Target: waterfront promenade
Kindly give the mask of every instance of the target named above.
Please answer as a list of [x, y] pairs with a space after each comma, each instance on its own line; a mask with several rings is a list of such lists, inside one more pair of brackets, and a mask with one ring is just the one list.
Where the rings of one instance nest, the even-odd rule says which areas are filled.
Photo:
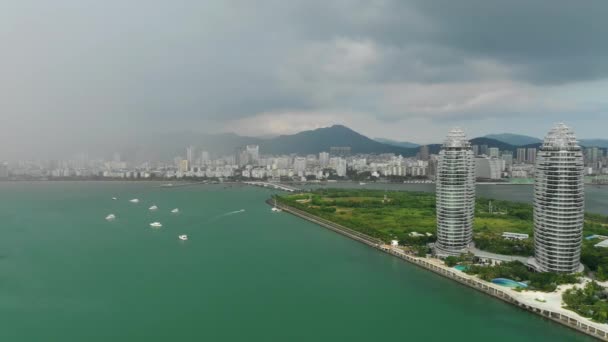
[[[608, 325], [594, 322], [573, 312], [561, 307], [561, 295], [563, 291], [573, 285], [566, 286], [562, 285], [556, 293], [543, 293], [530, 291], [520, 292], [491, 283], [446, 266], [440, 259], [417, 257], [406, 253], [400, 248], [387, 245], [382, 241], [368, 236], [348, 228], [281, 203], [276, 203], [278, 207], [284, 211], [346, 236], [418, 266], [450, 279], [528, 311], [603, 341], [608, 341]], [[545, 302], [541, 302], [536, 299], [542, 295]], [[272, 201], [268, 199], [267, 203], [273, 205]]]

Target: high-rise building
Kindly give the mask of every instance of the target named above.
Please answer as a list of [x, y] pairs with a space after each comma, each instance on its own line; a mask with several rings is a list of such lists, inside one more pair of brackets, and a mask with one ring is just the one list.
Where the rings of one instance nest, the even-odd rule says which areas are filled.
[[598, 147], [588, 147], [590, 148], [586, 148], [585, 152], [586, 164], [590, 166], [595, 166], [597, 163], [600, 157], [601, 151]]
[[457, 128], [450, 131], [439, 154], [436, 182], [437, 239], [435, 251], [436, 255], [458, 255], [466, 251], [472, 241], [472, 231], [475, 203], [475, 162], [473, 152], [464, 132]]
[[210, 156], [208, 151], [201, 151], [201, 164], [204, 165], [208, 164], [210, 160]]
[[488, 145], [484, 144], [480, 146], [480, 152], [479, 150], [480, 155], [488, 155]]
[[184, 159], [180, 161], [179, 166], [179, 171], [181, 172], [185, 172], [189, 171], [189, 161], [186, 159]]
[[247, 153], [249, 154], [250, 162], [256, 164], [259, 160], [259, 146], [257, 145], [247, 145], [246, 148]]
[[512, 166], [513, 162], [513, 153], [508, 151], [507, 152], [503, 152], [501, 155], [501, 159], [504, 161], [505, 165], [506, 168], [508, 169]]
[[499, 156], [499, 148], [494, 147], [490, 147], [488, 150], [488, 155], [489, 157], [498, 158]]
[[526, 159], [527, 163], [531, 164], [535, 164], [536, 160], [537, 153], [537, 149], [535, 148], [528, 148], [527, 151]]
[[475, 157], [476, 178], [498, 180], [502, 178], [503, 160], [497, 158], [493, 158], [481, 156], [476, 158]]
[[524, 148], [517, 148], [516, 160], [518, 164], [522, 164], [526, 162], [526, 149]]
[[337, 162], [336, 169], [336, 174], [340, 177], [345, 177], [347, 174], [347, 163], [346, 159], [340, 158], [339, 157]]
[[193, 165], [194, 159], [195, 148], [192, 146], [190, 146], [186, 148], [186, 159], [187, 159], [189, 164], [192, 165]]
[[329, 153], [325, 152], [321, 152], [320, 154], [319, 152], [319, 163], [322, 168], [326, 168], [329, 164], [329, 160], [330, 156]]
[[424, 161], [429, 160], [430, 155], [429, 151], [429, 147], [428, 145], [424, 145], [420, 147], [419, 154], [419, 158]]
[[581, 271], [580, 257], [584, 216], [584, 192], [583, 175], [584, 169], [583, 154], [572, 130], [560, 122], [546, 136], [537, 157], [535, 178], [534, 197], [534, 230], [535, 258], [532, 264], [541, 272], [554, 272], [571, 273]]
[[302, 157], [296, 157], [294, 160], [294, 166], [293, 164], [294, 170], [294, 172], [299, 176], [303, 176], [305, 172], [307, 164], [307, 162], [306, 158]]
[[472, 150], [475, 156], [479, 156], [480, 155], [479, 151], [480, 153], [479, 145], [472, 145]]

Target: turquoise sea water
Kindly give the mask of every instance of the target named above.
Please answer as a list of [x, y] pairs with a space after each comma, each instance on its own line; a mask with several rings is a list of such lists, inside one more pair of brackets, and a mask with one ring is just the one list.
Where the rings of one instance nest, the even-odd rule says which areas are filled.
[[[272, 193], [263, 189], [237, 186], [226, 188], [220, 185], [163, 189], [154, 183], [97, 183], [42, 182], [38, 183], [0, 183], [0, 341], [377, 341], [381, 340], [428, 341], [592, 341], [587, 337], [387, 255], [286, 213], [273, 214], [263, 201]], [[158, 220], [164, 227], [154, 230], [147, 225]], [[117, 220], [109, 223], [103, 219], [110, 213], [116, 214]], [[189, 234], [189, 241], [178, 241], [178, 234]], [[156, 213], [147, 210], [153, 203], [160, 207]], [[181, 210], [178, 216], [168, 212], [176, 206]], [[138, 205], [127, 201], [136, 197], [142, 201]]]

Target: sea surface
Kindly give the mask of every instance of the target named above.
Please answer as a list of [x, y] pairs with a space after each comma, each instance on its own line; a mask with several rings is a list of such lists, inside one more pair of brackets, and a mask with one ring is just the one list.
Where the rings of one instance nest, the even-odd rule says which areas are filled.
[[[156, 182], [38, 182], [34, 183], [0, 183], [0, 341], [321, 341], [490, 341], [494, 342], [593, 341], [588, 337], [482, 294], [286, 213], [272, 213], [264, 201], [271, 194], [270, 190], [242, 186], [202, 185], [161, 189]], [[112, 223], [103, 219], [111, 212], [118, 217]], [[164, 226], [156, 230], [148, 225], [155, 220]], [[179, 234], [188, 234], [189, 241], [179, 241]], [[140, 198], [140, 204], [129, 203], [131, 198]], [[152, 212], [147, 209], [156, 204], [160, 210]], [[178, 216], [169, 212], [174, 208], [180, 208]]]

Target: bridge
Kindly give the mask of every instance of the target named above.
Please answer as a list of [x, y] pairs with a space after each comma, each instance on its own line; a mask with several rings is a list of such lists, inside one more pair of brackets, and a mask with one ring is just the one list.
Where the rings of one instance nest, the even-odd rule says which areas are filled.
[[249, 182], [244, 182], [244, 184], [255, 186], [256, 186], [275, 189], [290, 192], [298, 192], [303, 190], [301, 189], [290, 186], [278, 183], [273, 183], [258, 181], [247, 181]]

